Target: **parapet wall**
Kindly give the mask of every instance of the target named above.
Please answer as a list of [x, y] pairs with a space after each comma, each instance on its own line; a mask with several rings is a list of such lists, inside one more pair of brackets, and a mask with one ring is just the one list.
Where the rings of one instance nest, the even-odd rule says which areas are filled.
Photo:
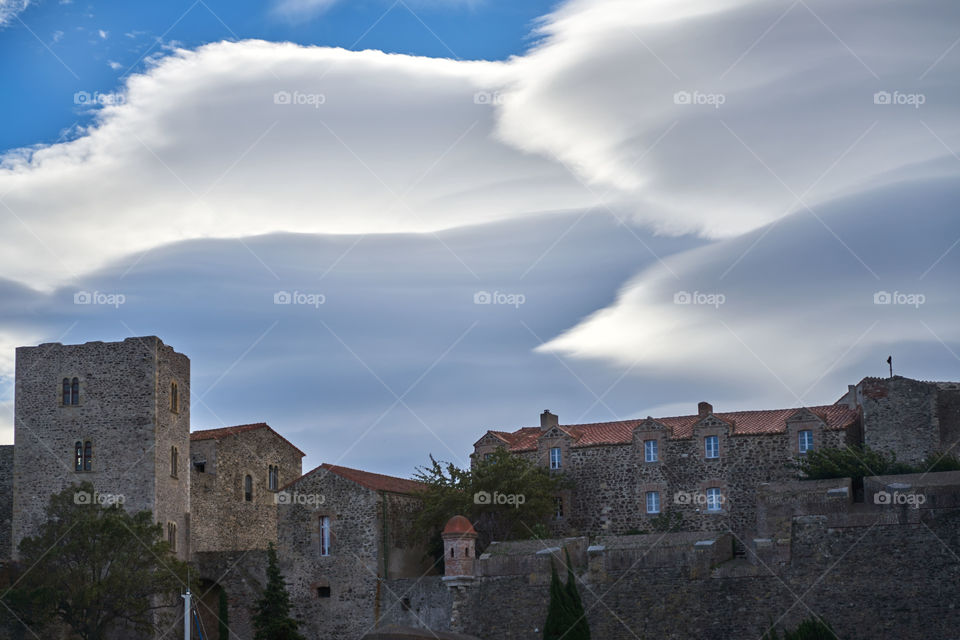
[[0, 562], [11, 559], [12, 550], [12, 526], [13, 504], [13, 463], [14, 445], [2, 445], [0, 449]]

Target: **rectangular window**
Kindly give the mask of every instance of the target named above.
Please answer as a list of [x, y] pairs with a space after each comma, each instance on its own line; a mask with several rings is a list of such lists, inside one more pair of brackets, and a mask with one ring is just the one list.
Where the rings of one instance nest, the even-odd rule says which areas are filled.
[[719, 458], [719, 440], [718, 436], [706, 436], [704, 440], [705, 444], [705, 457], [708, 459], [714, 459]]
[[176, 546], [177, 541], [176, 530], [177, 529], [176, 524], [172, 522], [168, 522], [167, 529], [167, 537], [171, 550], [176, 551]]
[[268, 469], [268, 486], [269, 490], [273, 491], [277, 491], [279, 486], [279, 471], [278, 466], [270, 465]]
[[561, 469], [561, 447], [554, 447], [550, 449], [550, 469]]
[[812, 430], [801, 430], [799, 433], [799, 453], [804, 454], [813, 449], [813, 437]]
[[329, 586], [317, 586], [317, 598], [329, 598], [331, 595], [331, 590]]
[[706, 493], [707, 503], [707, 512], [719, 512], [722, 508], [723, 498], [721, 490], [718, 488], [709, 488]]
[[658, 462], [658, 440], [644, 440], [644, 448], [645, 462]]
[[563, 497], [554, 497], [555, 511], [554, 515], [555, 519], [562, 519], [564, 514], [563, 507]]
[[330, 556], [330, 518], [327, 516], [320, 516], [319, 521], [319, 550], [321, 556]]
[[660, 494], [656, 491], [651, 491], [646, 493], [646, 512], [650, 514], [655, 514], [660, 513]]

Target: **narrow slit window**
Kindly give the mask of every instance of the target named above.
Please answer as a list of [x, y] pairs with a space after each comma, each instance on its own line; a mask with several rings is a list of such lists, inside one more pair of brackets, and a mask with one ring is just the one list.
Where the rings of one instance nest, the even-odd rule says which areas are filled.
[[253, 489], [252, 476], [246, 474], [244, 481], [244, 498], [246, 502], [251, 502], [253, 498]]
[[319, 521], [319, 542], [320, 546], [319, 551], [321, 556], [330, 556], [330, 516], [320, 516]]
[[92, 441], [85, 441], [84, 445], [83, 454], [83, 471], [92, 471]]
[[74, 377], [71, 383], [71, 389], [70, 404], [75, 406], [79, 404], [79, 382], [78, 378]]

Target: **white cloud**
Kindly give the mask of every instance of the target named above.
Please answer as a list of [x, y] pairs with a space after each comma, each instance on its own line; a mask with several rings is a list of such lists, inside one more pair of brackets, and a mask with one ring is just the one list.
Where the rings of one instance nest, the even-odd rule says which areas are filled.
[[108, 32], [102, 29], [99, 29], [98, 32], [99, 37], [104, 40], [108, 38]]
[[[289, 20], [299, 21], [314, 18], [324, 13], [335, 5], [341, 2], [341, 0], [273, 0], [272, 12], [276, 15]], [[426, 5], [477, 6], [485, 0], [409, 0], [404, 7], [411, 10]], [[394, 8], [394, 3], [384, 0], [383, 4], [390, 9]]]
[[109, 62], [108, 60], [108, 65], [111, 69], [116, 70], [122, 69], [123, 65], [119, 62], [110, 60]]
[[2, 26], [9, 22], [21, 12], [29, 6], [31, 0], [0, 0], [0, 26]]

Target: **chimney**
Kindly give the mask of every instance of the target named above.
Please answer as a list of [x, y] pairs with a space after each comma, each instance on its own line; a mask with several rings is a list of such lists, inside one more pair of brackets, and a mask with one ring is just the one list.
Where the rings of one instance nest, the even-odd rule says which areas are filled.
[[545, 410], [540, 416], [540, 426], [542, 430], [547, 430], [552, 427], [558, 426], [559, 422], [558, 416], [553, 414], [549, 410]]
[[703, 401], [698, 403], [698, 417], [705, 417], [713, 412], [713, 408], [711, 404], [707, 402]]

